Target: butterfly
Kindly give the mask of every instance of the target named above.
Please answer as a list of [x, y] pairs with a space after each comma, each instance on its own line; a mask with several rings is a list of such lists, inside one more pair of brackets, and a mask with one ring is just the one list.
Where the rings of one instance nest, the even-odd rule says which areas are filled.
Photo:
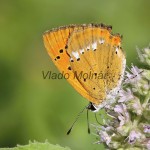
[[123, 76], [125, 70], [126, 60], [124, 52], [121, 46], [121, 38], [120, 34], [111, 34], [112, 26], [107, 26], [103, 24], [83, 24], [81, 25], [74, 25], [62, 26], [58, 28], [53, 29], [44, 33], [43, 37], [45, 46], [48, 53], [52, 60], [59, 70], [61, 72], [65, 73], [69, 75], [68, 82], [85, 98], [90, 102], [88, 109], [95, 111], [99, 110], [100, 106], [101, 108], [108, 97], [106, 96], [118, 90], [122, 82]]

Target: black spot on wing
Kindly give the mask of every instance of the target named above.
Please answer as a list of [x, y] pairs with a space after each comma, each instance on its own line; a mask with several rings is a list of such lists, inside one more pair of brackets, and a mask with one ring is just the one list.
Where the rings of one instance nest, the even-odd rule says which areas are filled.
[[59, 52], [62, 53], [63, 53], [63, 49], [60, 49]]
[[58, 56], [53, 60], [58, 61], [56, 60], [60, 59], [60, 56]]
[[60, 56], [55, 57], [58, 59], [60, 59]]
[[71, 67], [69, 65], [68, 70], [71, 70]]

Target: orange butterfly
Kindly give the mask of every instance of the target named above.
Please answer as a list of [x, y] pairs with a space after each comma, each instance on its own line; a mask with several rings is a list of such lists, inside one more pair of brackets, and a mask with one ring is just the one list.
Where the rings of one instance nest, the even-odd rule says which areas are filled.
[[102, 24], [84, 24], [80, 25], [72, 25], [61, 27], [48, 31], [43, 35], [44, 41], [45, 46], [48, 52], [54, 63], [58, 68], [62, 72], [69, 74], [68, 82], [84, 97], [89, 100], [91, 105], [87, 108], [95, 111], [102, 107], [107, 97], [110, 93], [115, 92], [119, 88], [122, 81], [122, 77], [124, 73], [126, 62], [125, 55], [121, 47], [121, 36], [118, 34], [115, 35], [111, 34], [112, 26], [106, 26]]

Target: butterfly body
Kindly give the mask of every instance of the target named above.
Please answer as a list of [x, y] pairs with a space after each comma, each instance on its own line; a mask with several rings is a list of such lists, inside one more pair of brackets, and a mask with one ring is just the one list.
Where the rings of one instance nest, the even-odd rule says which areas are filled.
[[84, 24], [82, 25], [72, 25], [58, 28], [47, 32], [43, 35], [44, 41], [45, 46], [49, 54], [53, 61], [60, 71], [60, 72], [64, 72], [69, 74], [68, 82], [84, 97], [96, 106], [101, 105], [106, 99], [107, 95], [112, 92], [117, 90], [120, 86], [124, 72], [126, 62], [125, 55], [121, 47], [121, 36], [118, 34], [115, 35], [111, 34], [111, 26], [106, 26], [102, 24]]

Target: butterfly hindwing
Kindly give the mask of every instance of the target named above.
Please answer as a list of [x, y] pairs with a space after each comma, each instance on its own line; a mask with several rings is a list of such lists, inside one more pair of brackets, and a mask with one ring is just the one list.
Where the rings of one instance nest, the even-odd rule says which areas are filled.
[[[110, 34], [110, 30], [106, 29], [107, 28], [102, 28], [95, 26], [88, 26], [90, 27], [85, 27], [81, 32], [81, 30], [74, 32], [73, 33], [70, 37], [68, 41], [68, 47], [67, 51], [73, 60], [74, 61], [70, 63], [79, 81], [86, 90], [95, 99], [94, 103], [98, 104], [102, 102], [106, 97], [106, 95], [110, 92], [116, 87], [118, 87], [122, 79], [122, 78], [119, 76], [123, 74], [125, 66], [124, 66], [123, 62], [125, 59], [123, 51], [120, 49], [121, 39], [119, 35], [113, 36]], [[116, 51], [117, 48], [117, 53]]]

